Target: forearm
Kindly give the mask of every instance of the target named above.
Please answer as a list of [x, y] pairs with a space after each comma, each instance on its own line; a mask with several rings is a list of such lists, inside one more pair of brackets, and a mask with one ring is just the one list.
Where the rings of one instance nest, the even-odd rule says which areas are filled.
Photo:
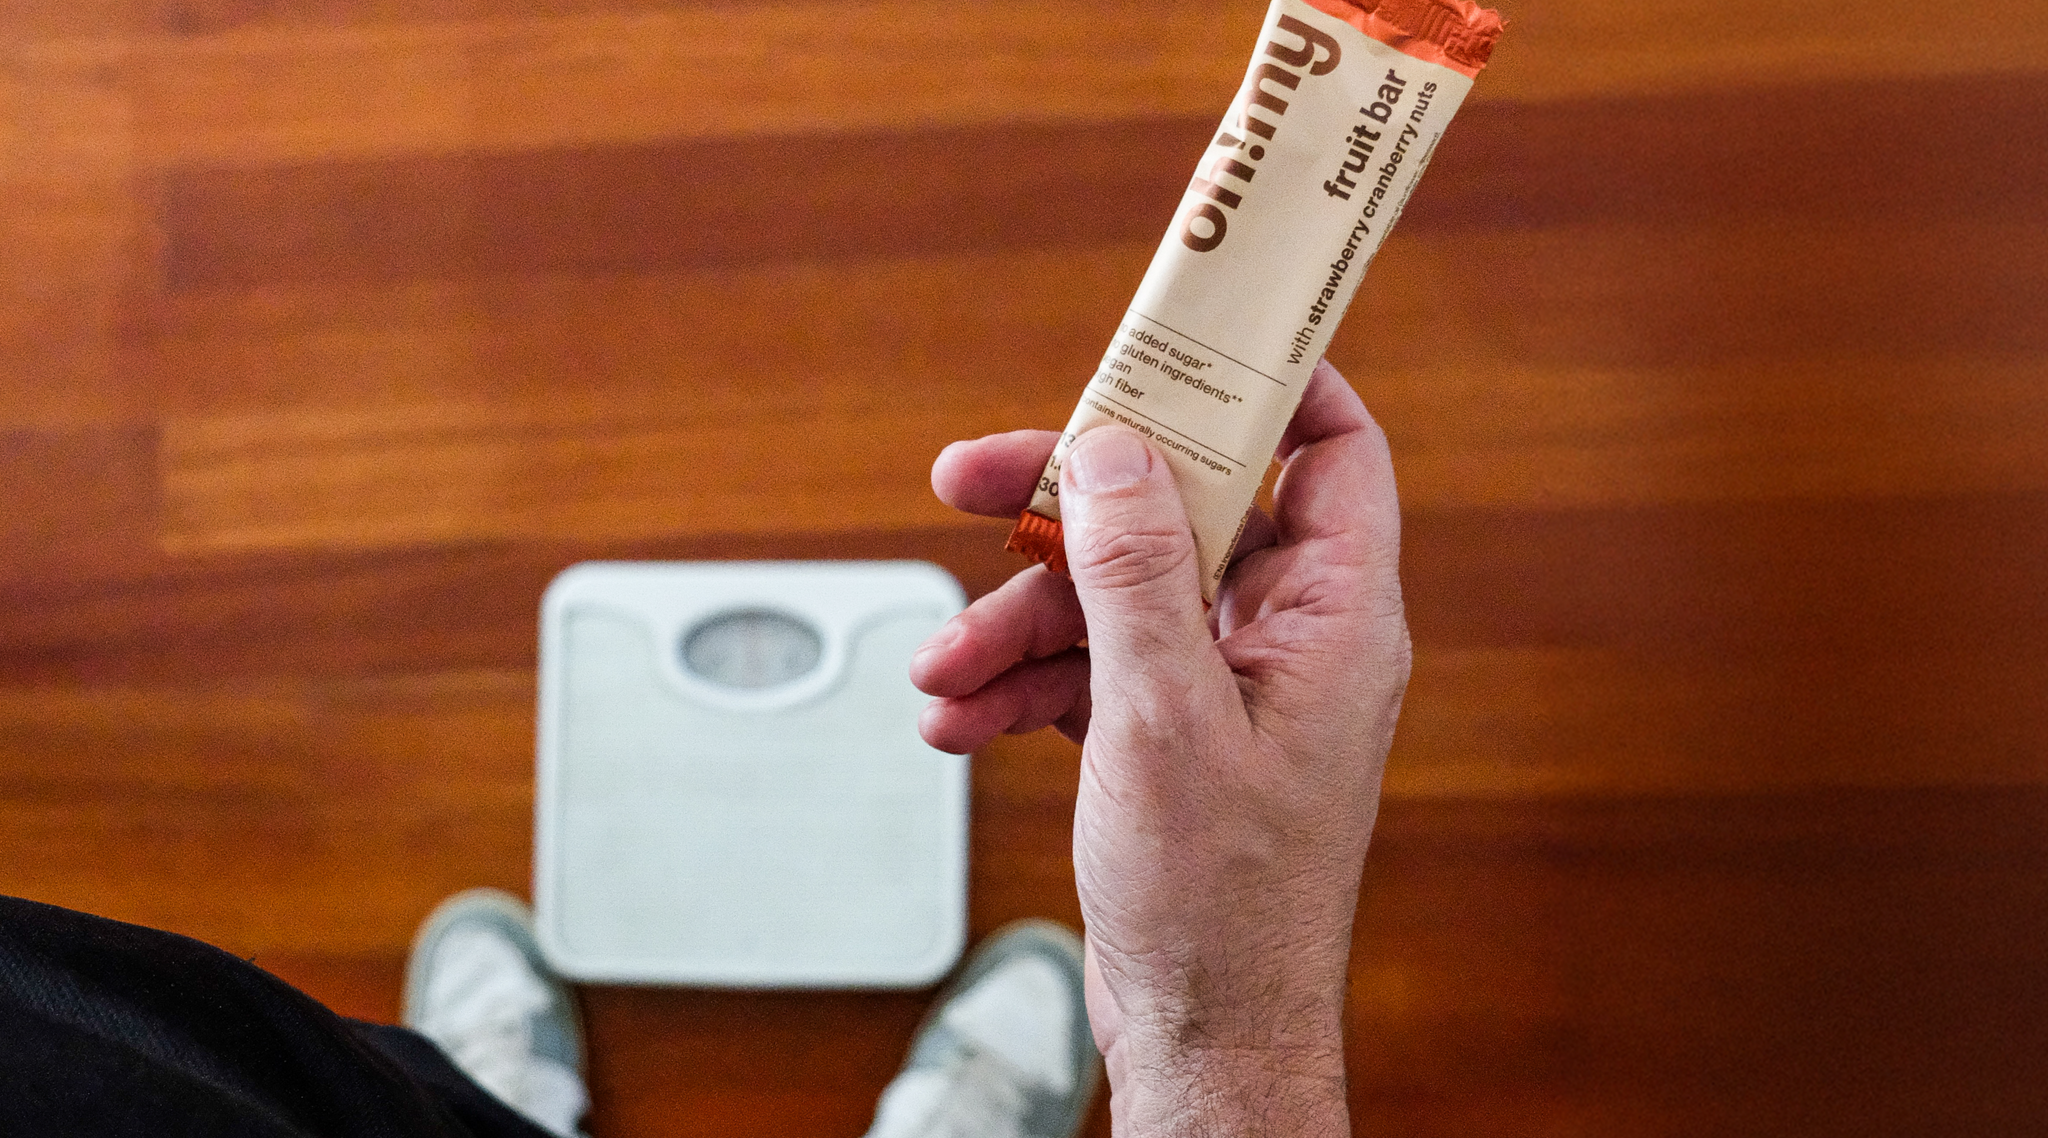
[[[1077, 848], [1077, 870], [1086, 896], [1117, 896], [1152, 916], [1143, 928], [1188, 930], [1169, 944], [1151, 940], [1135, 955], [1102, 946], [1125, 910], [1090, 911], [1090, 1017], [1105, 1058], [1116, 1138], [1321, 1138], [1348, 1135], [1344, 1033], [1348, 963], [1362, 849], [1346, 850], [1335, 836], [1315, 844], [1315, 852], [1278, 850], [1260, 836], [1212, 823], [1230, 867], [1254, 866], [1259, 889], [1229, 888], [1230, 873], [1196, 850], [1154, 856], [1182, 868], [1172, 887], [1155, 890], [1120, 888], [1103, 878], [1087, 848]], [[1274, 860], [1315, 863], [1300, 871], [1273, 867]], [[1186, 889], [1188, 879], [1206, 883], [1201, 889]]]

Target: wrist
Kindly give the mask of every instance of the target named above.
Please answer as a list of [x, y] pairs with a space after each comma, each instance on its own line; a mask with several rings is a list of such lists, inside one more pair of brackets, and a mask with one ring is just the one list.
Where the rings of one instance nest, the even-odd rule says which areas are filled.
[[1236, 937], [1237, 953], [1206, 953], [1200, 966], [1157, 967], [1158, 953], [1137, 960], [1091, 947], [1090, 1012], [1104, 1055], [1117, 1138], [1235, 1138], [1252, 1135], [1348, 1135], [1344, 1054], [1345, 962], [1341, 954], [1318, 950], [1315, 940], [1280, 952], [1245, 952], [1249, 937]]
[[1105, 1056], [1111, 1089], [1111, 1108], [1116, 1138], [1237, 1138], [1241, 1136], [1303, 1136], [1307, 1138], [1339, 1138], [1350, 1133], [1341, 1037], [1334, 1033], [1325, 1043], [1268, 1047], [1147, 1046], [1126, 1036]]

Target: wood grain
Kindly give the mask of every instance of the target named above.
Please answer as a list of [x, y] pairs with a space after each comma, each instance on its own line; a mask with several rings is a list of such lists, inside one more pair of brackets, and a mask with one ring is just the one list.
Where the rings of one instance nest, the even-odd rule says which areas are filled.
[[2043, 1104], [2033, 1053], [2041, 1032], [2040, 951], [2025, 943], [2048, 911], [2037, 866], [2047, 821], [2038, 792], [1866, 793], [1591, 802], [1390, 804], [1375, 840], [1354, 960], [1352, 1091], [1358, 1126], [1421, 1135], [1567, 1133], [1943, 1134], [2027, 1129]]
[[[845, 129], [1041, 117], [1103, 119], [1222, 108], [1243, 69], [1243, 42], [1256, 27], [1260, 6], [1236, 0], [1185, 9], [1163, 30], [1156, 9], [1134, 4], [873, 2], [860, 4], [464, 4], [347, 2], [305, 7], [220, 0], [166, 2], [158, 24], [173, 34], [119, 39], [83, 37], [104, 27], [48, 17], [16, 20], [44, 34], [18, 50], [71, 71], [114, 69], [133, 94], [139, 149], [149, 164], [270, 161], [478, 146], [494, 149], [663, 137], [798, 133], [824, 125]], [[1480, 97], [1530, 100], [1760, 86], [1809, 76], [1831, 81], [2039, 71], [2048, 43], [2024, 0], [2000, 0], [1951, 13], [1928, 35], [1904, 0], [1866, 6], [1856, 21], [1755, 3], [1648, 8], [1608, 1], [1528, 5]]]
[[[0, 890], [192, 933], [254, 958], [347, 1013], [389, 1020], [414, 923], [455, 888], [524, 885], [530, 858], [534, 611], [553, 574], [590, 558], [928, 558], [984, 594], [1014, 571], [997, 523], [951, 517], [928, 498], [925, 465], [953, 437], [1061, 421], [1143, 270], [1203, 140], [1237, 83], [1259, 4], [777, 0], [0, 0]], [[1787, 4], [1527, 0], [1359, 297], [1382, 331], [1355, 322], [1331, 350], [1390, 433], [1404, 500], [1403, 569], [1418, 658], [1366, 883], [1352, 971], [1352, 1094], [1360, 1134], [2027, 1134], [2043, 1116], [2048, 824], [2048, 446], [2048, 30], [2027, 0], [1945, 9], [1881, 0], [1848, 12]], [[927, 1001], [921, 993], [765, 994], [589, 989], [596, 1133], [859, 1134]], [[1020, 915], [1078, 921], [1069, 842], [1078, 749], [1047, 734], [999, 742], [975, 759], [970, 924], [979, 936]]]
[[[703, 264], [838, 260], [979, 248], [1044, 249], [1151, 240], [1175, 202], [1216, 116], [1125, 115], [1110, 122], [817, 131], [782, 135], [292, 165], [255, 171], [229, 166], [178, 167], [165, 174], [161, 215], [173, 288], [214, 287], [337, 277], [376, 278], [529, 271], [618, 272]], [[2048, 157], [2004, 125], [2048, 115], [2048, 75], [1787, 86], [1742, 92], [1474, 105], [1435, 157], [1431, 179], [1402, 219], [1406, 238], [1454, 227], [1517, 230], [1595, 223], [1699, 222], [1743, 218], [2034, 220], [2030, 207], [2048, 187]], [[1975, 108], [1942, 133], [1942, 165], [1915, 161], [1927, 144], [1918, 125], [1930, 106]], [[1786, 133], [1818, 141], [1789, 151], [1776, 141]]]

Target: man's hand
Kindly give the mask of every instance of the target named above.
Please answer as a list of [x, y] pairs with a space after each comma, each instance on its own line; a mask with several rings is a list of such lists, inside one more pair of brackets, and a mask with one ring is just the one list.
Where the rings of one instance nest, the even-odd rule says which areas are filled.
[[[1347, 963], [1360, 874], [1411, 657], [1398, 577], [1398, 508], [1386, 439], [1342, 377], [1322, 362], [1282, 443], [1273, 517], [1254, 516], [1212, 613], [1204, 614], [1186, 513], [1165, 462], [1136, 432], [1105, 426], [1082, 435], [1064, 463], [1060, 498], [1072, 583], [1034, 566], [970, 607], [920, 649], [911, 678], [934, 699], [920, 726], [932, 746], [966, 753], [1000, 734], [1055, 726], [1084, 745], [1073, 845], [1089, 955], [1089, 1016], [1112, 1081], [1115, 1124], [1120, 1135], [1347, 1133], [1341, 1025]], [[968, 512], [1011, 518], [1025, 505], [1057, 435], [1017, 431], [947, 448], [933, 468], [941, 499]]]

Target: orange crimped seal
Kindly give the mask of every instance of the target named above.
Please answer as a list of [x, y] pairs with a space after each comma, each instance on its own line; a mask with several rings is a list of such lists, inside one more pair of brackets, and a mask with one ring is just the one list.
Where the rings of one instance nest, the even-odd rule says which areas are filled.
[[1474, 78], [1487, 62], [1505, 23], [1497, 12], [1480, 7], [1474, 0], [1305, 0], [1316, 9], [1353, 25], [1369, 36], [1415, 58], [1440, 65]]
[[1054, 573], [1071, 578], [1067, 562], [1063, 538], [1063, 528], [1060, 521], [1026, 509], [1020, 516], [1004, 547], [1006, 551], [1019, 553], [1034, 561], [1044, 564]]

